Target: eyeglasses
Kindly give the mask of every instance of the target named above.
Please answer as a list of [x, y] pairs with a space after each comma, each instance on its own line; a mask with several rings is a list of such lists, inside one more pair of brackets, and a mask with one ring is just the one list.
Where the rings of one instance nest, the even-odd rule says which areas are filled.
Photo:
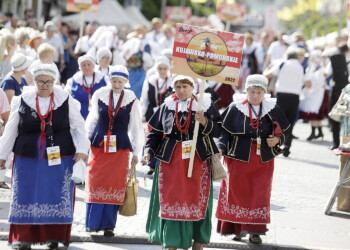
[[50, 80], [48, 81], [37, 81], [37, 83], [36, 81], [37, 85], [42, 86], [46, 84], [48, 86], [49, 86], [53, 85], [54, 82]]
[[166, 67], [158, 67], [158, 70], [168, 70], [168, 68]]

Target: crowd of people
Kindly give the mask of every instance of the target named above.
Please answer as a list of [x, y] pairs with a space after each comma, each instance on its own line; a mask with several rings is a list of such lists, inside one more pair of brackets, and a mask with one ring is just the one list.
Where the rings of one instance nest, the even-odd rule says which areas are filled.
[[[36, 25], [24, 27], [4, 27], [0, 32], [0, 104], [1, 126], [5, 127], [0, 140], [0, 188], [10, 189], [4, 178], [6, 169], [12, 167], [9, 243], [16, 249], [30, 249], [32, 244], [48, 244], [50, 249], [56, 249], [59, 244], [69, 245], [75, 198], [75, 184], [71, 179], [74, 163], [82, 160], [87, 164], [86, 197], [86, 231], [91, 232], [103, 231], [106, 238], [114, 236], [119, 207], [124, 203], [129, 166], [141, 162], [150, 167], [147, 174], [154, 177], [146, 228], [150, 241], [171, 249], [184, 248], [203, 249], [203, 245], [210, 242], [213, 211], [213, 181], [211, 173], [211, 158], [214, 154], [222, 157], [228, 176], [222, 181], [215, 215], [218, 219], [217, 232], [223, 235], [235, 235], [234, 240], [239, 241], [249, 233], [249, 242], [260, 244], [270, 221], [270, 199], [275, 157], [281, 154], [289, 158], [293, 137], [293, 126], [299, 118], [311, 123], [311, 133], [307, 141], [323, 138], [322, 121], [336, 102], [342, 90], [348, 83], [350, 53], [345, 36], [331, 48], [307, 48], [302, 31], [298, 31], [289, 36], [282, 34], [274, 39], [272, 35], [264, 32], [257, 35], [249, 32], [245, 34], [239, 85], [232, 86], [208, 80], [203, 100], [203, 109], [199, 108], [197, 96], [200, 79], [170, 74], [171, 60], [174, 38], [174, 27], [157, 18], [152, 19], [152, 29], [140, 25], [123, 37], [114, 26], [104, 26], [94, 22], [87, 24], [82, 37], [68, 24], [57, 17], [46, 23], [41, 31]], [[332, 121], [334, 149], [339, 146], [340, 122]], [[190, 159], [188, 150], [195, 150], [192, 178], [186, 177]], [[200, 124], [196, 148], [191, 148], [196, 121]]]

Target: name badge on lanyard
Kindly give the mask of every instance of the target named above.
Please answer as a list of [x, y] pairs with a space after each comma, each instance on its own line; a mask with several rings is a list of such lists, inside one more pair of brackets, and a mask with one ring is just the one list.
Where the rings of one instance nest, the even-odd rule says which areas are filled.
[[88, 106], [88, 110], [90, 113], [92, 104], [91, 101], [91, 95], [89, 92], [88, 97], [88, 103], [89, 101]]
[[60, 147], [58, 146], [53, 146], [51, 147], [47, 147], [46, 149], [47, 153], [48, 163], [49, 166], [60, 165], [61, 163], [60, 151]]
[[261, 154], [261, 138], [259, 137], [257, 137], [257, 147], [256, 154], [259, 155]]
[[[110, 135], [109, 138], [109, 144], [108, 153], [113, 153], [117, 152], [117, 144], [116, 135]], [[105, 135], [104, 138], [104, 152], [107, 153], [107, 135]]]
[[182, 159], [186, 159], [190, 158], [190, 154], [192, 149], [192, 140], [186, 140], [188, 141], [183, 141], [182, 144]]

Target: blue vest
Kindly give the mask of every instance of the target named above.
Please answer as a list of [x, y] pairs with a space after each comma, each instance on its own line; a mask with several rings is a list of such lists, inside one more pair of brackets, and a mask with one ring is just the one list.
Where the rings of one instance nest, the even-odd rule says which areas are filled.
[[[19, 108], [20, 121], [18, 127], [18, 135], [16, 139], [13, 151], [15, 155], [26, 157], [35, 158], [38, 152], [37, 145], [40, 133], [41, 132], [40, 127], [41, 121], [36, 111], [28, 106], [21, 97], [21, 104]], [[61, 156], [71, 156], [75, 154], [75, 148], [70, 131], [69, 112], [68, 97], [63, 104], [55, 110], [53, 110], [52, 121], [52, 130], [53, 136], [54, 146], [60, 146], [60, 152]], [[50, 145], [50, 141], [46, 138], [46, 145]], [[46, 133], [49, 133], [49, 126], [46, 126]]]
[[[117, 115], [114, 119], [112, 131], [112, 135], [116, 135], [117, 141], [117, 150], [122, 149], [128, 149], [133, 150], [130, 140], [128, 136], [128, 127], [130, 119], [130, 114], [132, 106], [134, 102], [130, 102], [128, 105], [121, 107]], [[108, 105], [104, 104], [101, 100], [98, 101], [99, 111], [99, 118], [96, 125], [91, 138], [92, 146], [97, 147], [103, 147], [104, 136], [107, 135], [109, 123], [108, 109]]]
[[[81, 104], [81, 108], [80, 112], [84, 119], [86, 120], [87, 117], [89, 113], [88, 107], [89, 105], [89, 98], [88, 93], [85, 93], [82, 88], [82, 86], [73, 79], [72, 80], [71, 96], [75, 99], [78, 100]], [[107, 85], [103, 77], [100, 82], [98, 84], [94, 84], [91, 94], [91, 97], [98, 89]]]

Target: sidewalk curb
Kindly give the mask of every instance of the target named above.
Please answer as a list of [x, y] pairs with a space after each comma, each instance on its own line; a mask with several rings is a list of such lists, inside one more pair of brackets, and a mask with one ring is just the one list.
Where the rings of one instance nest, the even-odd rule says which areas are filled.
[[[87, 242], [102, 243], [125, 244], [151, 245], [155, 245], [149, 242], [147, 238], [143, 237], [136, 236], [132, 237], [128, 236], [107, 238], [101, 235], [92, 235], [88, 236], [72, 235], [71, 238], [71, 242]], [[302, 247], [294, 246], [290, 246], [270, 244], [255, 245], [250, 243], [239, 243], [231, 242], [233, 243], [219, 242], [212, 242], [204, 246], [207, 248], [211, 248], [234, 249], [250, 249], [269, 250], [274, 249], [272, 250], [285, 249], [291, 250], [312, 249], [320, 249], [318, 248]], [[0, 241], [8, 241], [8, 233], [0, 232]]]

